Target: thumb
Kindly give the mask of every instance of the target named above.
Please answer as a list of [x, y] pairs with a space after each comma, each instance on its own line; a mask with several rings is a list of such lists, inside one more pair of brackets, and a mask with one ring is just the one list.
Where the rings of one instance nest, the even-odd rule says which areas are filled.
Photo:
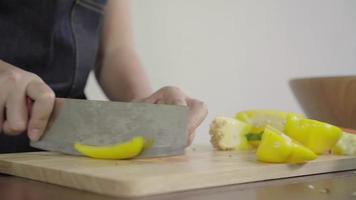
[[203, 122], [206, 117], [208, 113], [208, 111], [207, 107], [205, 103], [195, 99], [188, 99], [189, 115], [189, 122], [188, 126], [189, 138], [192, 140], [194, 138], [194, 134], [197, 127]]
[[143, 99], [138, 102], [141, 102], [146, 103], [157, 104], [161, 98], [161, 95], [160, 94], [156, 92], [157, 93], [154, 93], [148, 97]]

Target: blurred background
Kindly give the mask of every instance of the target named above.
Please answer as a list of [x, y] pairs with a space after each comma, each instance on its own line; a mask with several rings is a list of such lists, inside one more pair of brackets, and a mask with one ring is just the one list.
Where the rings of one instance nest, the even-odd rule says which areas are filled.
[[[266, 1], [248, 0], [133, 0], [131, 5], [137, 52], [150, 78], [152, 85], [155, 90], [167, 85], [174, 85], [183, 89], [187, 94], [206, 102], [209, 108], [209, 115], [197, 132], [195, 143], [209, 143], [208, 129], [209, 124], [213, 118], [220, 115], [233, 116], [238, 111], [250, 109], [274, 109], [303, 113], [289, 87], [288, 80], [292, 78], [319, 76], [350, 75], [356, 75], [356, 0], [270, 0]], [[105, 99], [92, 74], [86, 89], [88, 99], [100, 100]]]

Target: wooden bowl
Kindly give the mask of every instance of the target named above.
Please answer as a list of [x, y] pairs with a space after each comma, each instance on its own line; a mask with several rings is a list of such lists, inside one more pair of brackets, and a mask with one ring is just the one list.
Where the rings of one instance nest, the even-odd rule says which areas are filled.
[[291, 79], [289, 84], [294, 94], [302, 108], [308, 118], [310, 118], [326, 122], [346, 128], [356, 129], [356, 76], [341, 76], [337, 77], [328, 77], [306, 78]]

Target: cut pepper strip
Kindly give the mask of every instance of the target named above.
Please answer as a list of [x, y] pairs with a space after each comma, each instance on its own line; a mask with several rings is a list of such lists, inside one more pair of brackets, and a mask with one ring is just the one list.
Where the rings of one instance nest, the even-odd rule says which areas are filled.
[[298, 141], [310, 149], [317, 154], [322, 154], [327, 152], [331, 150], [331, 149], [337, 142], [340, 138], [342, 134], [342, 130], [335, 126], [322, 122], [315, 120], [301, 118], [294, 116], [288, 116], [285, 128], [285, 133], [293, 139]]
[[210, 141], [214, 148], [221, 150], [247, 150], [252, 148], [250, 144], [249, 144], [245, 135], [250, 132], [251, 128], [249, 124], [242, 122], [233, 118], [225, 117], [216, 117], [210, 125], [210, 131], [211, 139]]
[[282, 132], [270, 126], [266, 126], [264, 133], [263, 133], [261, 142], [258, 148], [256, 153], [257, 159], [264, 162], [279, 163], [303, 163], [317, 158], [317, 155], [309, 149], [298, 143], [294, 141]]
[[89, 157], [101, 159], [127, 159], [132, 158], [139, 155], [143, 149], [145, 145], [145, 141], [143, 137], [139, 136], [137, 136], [128, 141], [110, 146], [101, 146], [103, 147], [96, 146], [86, 145], [79, 143], [75, 143], [74, 146], [75, 149], [82, 154]]

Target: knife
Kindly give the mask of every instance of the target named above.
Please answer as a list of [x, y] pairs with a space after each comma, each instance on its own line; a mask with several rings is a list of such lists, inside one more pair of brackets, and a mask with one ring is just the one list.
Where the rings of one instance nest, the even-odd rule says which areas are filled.
[[74, 143], [79, 142], [86, 145], [103, 146], [111, 145], [129, 140], [135, 136], [142, 136], [151, 143], [140, 155], [139, 158], [169, 156], [184, 154], [185, 148], [188, 144], [187, 124], [188, 114], [188, 109], [184, 106], [165, 105], [157, 104], [116, 102], [68, 99], [57, 98], [48, 124], [44, 134], [40, 140], [35, 142], [31, 142], [31, 146], [39, 149], [63, 153], [73, 155], [81, 155], [74, 148]]

